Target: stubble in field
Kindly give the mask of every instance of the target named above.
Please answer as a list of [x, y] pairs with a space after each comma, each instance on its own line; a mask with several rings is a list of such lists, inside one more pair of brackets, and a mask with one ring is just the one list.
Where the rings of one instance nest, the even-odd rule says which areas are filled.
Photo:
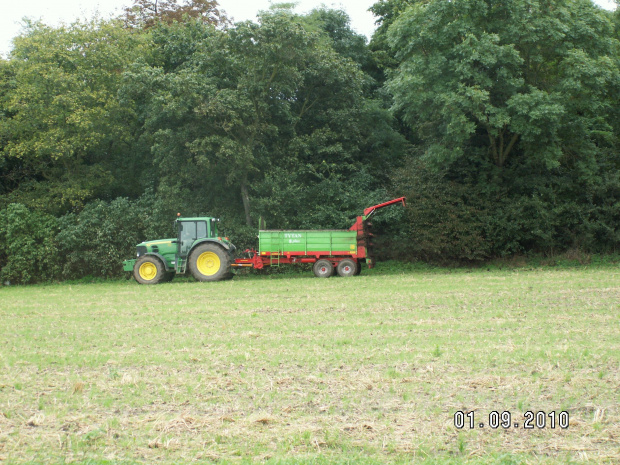
[[[349, 279], [281, 278], [258, 277], [208, 284], [185, 281], [150, 287], [127, 283], [2, 288], [0, 292], [0, 459], [11, 462], [103, 460], [170, 463], [246, 459], [311, 460], [321, 457], [340, 462], [406, 462], [417, 459], [431, 463], [562, 463], [566, 462], [620, 463], [619, 361], [620, 357], [620, 272], [610, 269], [451, 273], [371, 274]], [[569, 412], [569, 428], [551, 427], [548, 415], [545, 428], [523, 429], [524, 412]], [[488, 424], [491, 411], [510, 412], [518, 427], [492, 429]], [[475, 429], [454, 427], [454, 414], [475, 412]]]

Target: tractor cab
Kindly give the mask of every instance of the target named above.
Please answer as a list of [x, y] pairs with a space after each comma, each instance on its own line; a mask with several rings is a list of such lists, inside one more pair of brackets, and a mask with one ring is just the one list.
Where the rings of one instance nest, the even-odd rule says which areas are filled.
[[217, 223], [219, 222], [219, 219], [208, 217], [203, 218], [178, 218], [175, 222], [175, 226], [178, 234], [177, 245], [178, 252], [179, 257], [187, 257], [188, 253], [196, 241], [200, 239], [214, 238], [218, 237]]
[[176, 273], [185, 273], [190, 262], [192, 252], [201, 244], [208, 244], [217, 245], [231, 256], [236, 248], [228, 239], [218, 236], [218, 227], [219, 219], [212, 217], [192, 217], [184, 218], [178, 217], [175, 222], [175, 226], [177, 231], [177, 246]]

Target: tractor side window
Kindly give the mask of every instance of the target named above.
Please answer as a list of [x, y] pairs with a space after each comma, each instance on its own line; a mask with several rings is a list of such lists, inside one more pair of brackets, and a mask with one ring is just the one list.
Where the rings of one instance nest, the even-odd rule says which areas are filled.
[[182, 225], [182, 230], [181, 239], [184, 240], [195, 240], [196, 238], [196, 223], [192, 222], [183, 222]]
[[196, 223], [197, 225], [197, 238], [203, 238], [207, 237], [207, 226], [206, 222], [202, 221]]

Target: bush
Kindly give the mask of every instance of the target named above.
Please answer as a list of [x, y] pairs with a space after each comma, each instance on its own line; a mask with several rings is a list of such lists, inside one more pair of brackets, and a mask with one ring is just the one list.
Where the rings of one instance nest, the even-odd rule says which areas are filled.
[[403, 227], [401, 231], [393, 233], [399, 244], [397, 248], [401, 250], [410, 258], [443, 263], [447, 261], [477, 261], [489, 258], [491, 254], [492, 243], [487, 238], [487, 226], [489, 222], [490, 207], [484, 199], [471, 194], [471, 188], [445, 179], [441, 173], [429, 169], [424, 163], [416, 160], [401, 172], [396, 181], [396, 187], [407, 196], [407, 208]]
[[[59, 219], [60, 232], [57, 237], [59, 247], [64, 257], [63, 278], [78, 279], [87, 275], [106, 278], [123, 276], [122, 261], [134, 257], [136, 244], [144, 240], [164, 237], [160, 235], [151, 235], [165, 230], [159, 202], [148, 192], [138, 200], [132, 201], [126, 198], [118, 198], [110, 202], [98, 201], [90, 203], [78, 214], [69, 214]], [[170, 218], [166, 237], [170, 237], [172, 231]]]
[[58, 231], [58, 220], [52, 216], [38, 211], [31, 211], [22, 204], [11, 204], [4, 210], [0, 211], [0, 278], [3, 282], [8, 281], [15, 284], [23, 284], [52, 281], [60, 276], [61, 266], [60, 254], [55, 238]]
[[395, 250], [403, 250], [411, 258], [443, 263], [454, 261], [477, 261], [520, 254], [543, 254], [552, 256], [574, 250], [590, 253], [615, 253], [620, 243], [620, 233], [617, 226], [620, 221], [620, 177], [616, 168], [602, 174], [589, 183], [581, 183], [567, 170], [540, 171], [544, 174], [527, 176], [509, 170], [498, 175], [498, 179], [490, 180], [481, 175], [477, 179], [463, 168], [446, 172], [430, 168], [421, 159], [411, 159], [395, 180], [396, 187], [407, 195], [408, 208], [404, 226], [392, 234], [397, 244]]

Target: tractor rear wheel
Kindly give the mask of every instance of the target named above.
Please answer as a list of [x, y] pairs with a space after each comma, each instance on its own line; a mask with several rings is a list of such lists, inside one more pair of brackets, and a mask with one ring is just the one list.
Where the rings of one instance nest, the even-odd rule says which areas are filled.
[[332, 276], [334, 271], [333, 265], [327, 260], [321, 259], [316, 262], [313, 267], [313, 271], [316, 277], [323, 278], [328, 278]]
[[217, 281], [225, 279], [231, 273], [230, 268], [230, 260], [228, 255], [223, 248], [216, 244], [204, 243], [196, 247], [192, 252], [189, 258], [189, 270], [196, 280], [204, 282]]
[[358, 264], [354, 260], [350, 259], [344, 259], [338, 263], [337, 270], [338, 275], [342, 277], [350, 277], [356, 275]]
[[165, 277], [165, 270], [163, 265], [157, 257], [147, 255], [139, 258], [134, 265], [133, 274], [136, 281], [140, 284], [158, 284], [164, 281]]

